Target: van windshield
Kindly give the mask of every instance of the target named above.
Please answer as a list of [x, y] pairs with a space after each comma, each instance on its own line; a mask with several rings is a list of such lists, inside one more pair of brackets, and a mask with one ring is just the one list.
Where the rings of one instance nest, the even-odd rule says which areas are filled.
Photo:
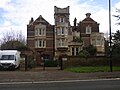
[[2, 55], [1, 60], [14, 60], [14, 55]]

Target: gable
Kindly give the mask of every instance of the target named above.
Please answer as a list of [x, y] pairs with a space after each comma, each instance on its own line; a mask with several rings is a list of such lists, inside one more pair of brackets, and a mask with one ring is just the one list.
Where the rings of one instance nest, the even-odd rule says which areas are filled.
[[42, 24], [49, 25], [49, 22], [47, 21], [40, 15], [33, 23], [33, 25], [36, 25], [41, 23]]
[[85, 18], [85, 19], [81, 21], [84, 22], [91, 22], [95, 23], [97, 22], [92, 19], [93, 18], [87, 17], [89, 18]]

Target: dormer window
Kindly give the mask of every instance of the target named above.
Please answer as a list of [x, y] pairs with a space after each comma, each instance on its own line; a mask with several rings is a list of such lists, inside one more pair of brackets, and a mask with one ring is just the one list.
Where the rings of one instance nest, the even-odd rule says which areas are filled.
[[91, 34], [91, 27], [88, 25], [86, 28], [86, 34]]

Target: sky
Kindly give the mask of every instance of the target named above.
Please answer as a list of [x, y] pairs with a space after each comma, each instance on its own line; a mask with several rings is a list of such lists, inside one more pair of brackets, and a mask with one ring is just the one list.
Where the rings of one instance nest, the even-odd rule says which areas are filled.
[[[73, 25], [73, 21], [76, 16], [77, 20], [77, 24], [78, 23], [83, 20], [86, 16], [84, 15], [87, 13], [91, 13], [91, 18], [95, 20], [96, 22], [100, 23], [99, 29], [101, 30], [99, 31], [105, 33], [105, 35], [108, 35], [109, 31], [109, 21], [108, 4], [108, 0], [0, 0], [0, 37], [1, 37], [3, 33], [11, 31], [11, 30], [17, 32], [21, 31], [25, 37], [26, 35], [27, 37], [27, 25], [29, 22], [29, 21], [33, 16], [34, 20], [41, 15], [51, 24], [54, 25], [54, 6], [61, 7], [59, 8], [64, 8], [68, 6], [70, 6], [70, 21], [71, 25]], [[116, 15], [120, 13], [118, 13], [116, 12], [116, 8], [120, 9], [120, 0], [111, 0], [111, 15]], [[111, 16], [112, 24], [111, 23], [112, 32], [114, 32], [119, 29], [120, 29], [120, 26], [116, 25], [117, 20], [118, 19], [112, 16]]]

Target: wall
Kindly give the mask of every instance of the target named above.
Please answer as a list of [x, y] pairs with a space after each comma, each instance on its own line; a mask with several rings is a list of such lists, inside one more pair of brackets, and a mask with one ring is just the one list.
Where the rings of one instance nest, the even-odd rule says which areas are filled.
[[[107, 57], [92, 57], [85, 59], [87, 58], [84, 58], [77, 56], [72, 57], [74, 56], [68, 56], [68, 60], [64, 62], [67, 63], [63, 65], [66, 65], [63, 67], [67, 67], [78, 66], [109, 66], [109, 60], [111, 60]], [[120, 62], [119, 58], [117, 59], [112, 58], [113, 67], [114, 66], [119, 66], [120, 65], [119, 60]]]

